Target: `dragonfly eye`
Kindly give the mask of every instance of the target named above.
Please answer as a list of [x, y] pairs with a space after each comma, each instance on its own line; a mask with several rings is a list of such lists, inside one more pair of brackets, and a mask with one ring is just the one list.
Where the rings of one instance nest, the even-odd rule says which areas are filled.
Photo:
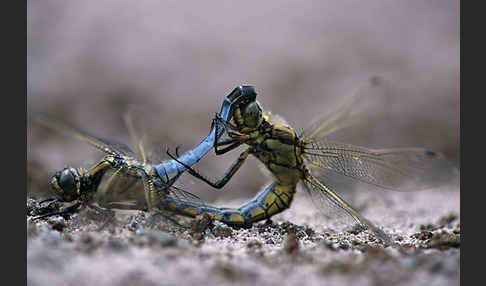
[[75, 169], [71, 168], [67, 168], [57, 173], [51, 178], [50, 184], [53, 189], [57, 195], [61, 197], [64, 201], [69, 202], [75, 200], [78, 194], [77, 190], [79, 186], [79, 174]]
[[246, 105], [243, 112], [243, 117], [245, 126], [252, 128], [256, 128], [262, 123], [263, 119], [262, 109], [261, 108], [257, 101], [253, 101]]

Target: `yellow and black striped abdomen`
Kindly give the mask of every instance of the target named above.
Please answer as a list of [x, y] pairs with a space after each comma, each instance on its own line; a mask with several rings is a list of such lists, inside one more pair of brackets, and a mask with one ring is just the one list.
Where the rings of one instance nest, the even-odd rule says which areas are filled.
[[266, 219], [287, 209], [291, 203], [296, 190], [296, 185], [281, 185], [276, 183], [272, 183], [259, 193], [251, 200], [245, 203], [238, 208], [222, 208], [210, 206], [199, 203], [184, 201], [180, 201], [168, 199], [163, 204], [170, 210], [183, 215], [194, 217], [200, 214], [206, 213], [210, 214], [213, 218], [232, 226], [248, 226], [255, 222]]

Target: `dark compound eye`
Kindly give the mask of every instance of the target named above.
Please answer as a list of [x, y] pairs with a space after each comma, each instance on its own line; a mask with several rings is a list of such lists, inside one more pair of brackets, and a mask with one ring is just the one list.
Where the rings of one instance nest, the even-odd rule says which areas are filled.
[[241, 91], [243, 94], [243, 95], [247, 101], [247, 103], [250, 102], [255, 101], [257, 94], [255, 91], [254, 87], [250, 85], [244, 85], [242, 86], [241, 87]]
[[75, 189], [75, 178], [72, 172], [68, 169], [67, 169], [63, 171], [60, 176], [59, 181], [60, 186], [67, 191], [74, 191]]
[[62, 171], [56, 173], [53, 177], [51, 181], [51, 185], [58, 196], [59, 195], [64, 201], [71, 201], [75, 199], [77, 194], [77, 184], [79, 176], [75, 170], [71, 168], [67, 168]]
[[240, 107], [252, 102], [256, 100], [257, 93], [255, 91], [254, 87], [250, 85], [243, 85], [235, 88], [229, 96], [232, 100], [237, 98], [235, 105]]
[[258, 103], [255, 101], [250, 103], [245, 107], [243, 116], [245, 121], [245, 125], [249, 126], [250, 127], [256, 127], [261, 123], [262, 115], [262, 110]]

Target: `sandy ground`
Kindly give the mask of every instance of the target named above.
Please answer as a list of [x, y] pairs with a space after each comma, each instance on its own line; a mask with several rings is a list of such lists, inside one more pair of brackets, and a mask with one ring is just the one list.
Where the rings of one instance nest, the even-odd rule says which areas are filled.
[[[362, 146], [380, 148], [418, 146], [444, 153], [458, 168], [460, 159], [459, 0], [411, 0], [398, 3], [383, 0], [309, 1], [304, 4], [288, 0], [275, 1], [205, 2], [108, 0], [62, 1], [28, 1], [27, 22], [28, 112], [43, 112], [99, 136], [129, 144], [131, 139], [121, 118], [129, 105], [139, 106], [143, 131], [162, 150], [182, 145], [182, 151], [188, 150], [206, 136], [214, 113], [218, 111], [223, 99], [237, 84], [248, 83], [256, 86], [263, 108], [282, 116], [299, 132], [316, 119], [334, 110], [344, 97], [353, 94], [373, 76], [382, 76], [386, 84], [370, 93], [387, 95], [387, 108], [369, 110], [374, 120], [363, 120], [355, 132], [337, 140]], [[410, 193], [358, 192], [350, 201], [360, 212], [392, 235], [400, 247], [385, 247], [369, 233], [342, 230], [330, 220], [322, 217], [300, 191], [291, 208], [267, 223], [263, 222], [250, 229], [232, 229], [217, 223], [192, 231], [162, 220], [154, 226], [147, 226], [148, 213], [133, 211], [118, 211], [112, 215], [88, 209], [68, 218], [56, 217], [34, 223], [27, 216], [27, 276], [29, 285], [296, 285], [459, 285], [460, 224], [459, 187], [449, 186], [441, 189]], [[86, 144], [29, 123], [27, 127], [27, 209], [29, 214], [36, 214], [38, 200], [49, 195], [48, 180], [54, 172], [66, 166], [89, 167], [103, 155]], [[184, 177], [176, 183], [215, 205], [236, 206], [254, 195], [267, 179], [261, 173], [256, 160], [250, 159], [222, 191], [209, 191], [206, 185]], [[198, 168], [211, 176], [223, 174], [240, 152], [217, 157], [211, 153], [198, 163]], [[189, 227], [191, 220], [179, 218]]]
[[[360, 211], [392, 236], [397, 246], [385, 246], [367, 231], [340, 230], [321, 217], [303, 193], [299, 193], [290, 209], [274, 217], [272, 221], [262, 222], [249, 229], [233, 229], [219, 222], [205, 224], [202, 218], [194, 220], [179, 217], [178, 222], [187, 227], [180, 227], [167, 220], [160, 220], [148, 226], [148, 213], [141, 211], [118, 211], [108, 215], [92, 209], [86, 209], [68, 218], [53, 217], [46, 220], [33, 222], [31, 217], [27, 217], [27, 273], [28, 285], [225, 285], [229, 284], [250, 285], [458, 285], [460, 273], [460, 227], [459, 190], [444, 189], [410, 193], [363, 193], [355, 196], [353, 201]], [[27, 204], [29, 214], [35, 214], [38, 204], [36, 200], [28, 199]], [[242, 201], [218, 202], [218, 204], [237, 205]]]

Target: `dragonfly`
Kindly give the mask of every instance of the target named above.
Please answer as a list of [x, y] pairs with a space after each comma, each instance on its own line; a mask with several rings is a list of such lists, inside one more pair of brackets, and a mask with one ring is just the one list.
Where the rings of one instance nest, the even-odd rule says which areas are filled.
[[[56, 196], [40, 202], [61, 203], [74, 203], [60, 210], [40, 215], [33, 219], [38, 219], [55, 215], [61, 215], [74, 212], [83, 206], [95, 207], [92, 203], [96, 201], [103, 204], [111, 194], [107, 193], [109, 186], [123, 177], [133, 178], [132, 182], [143, 182], [145, 202], [149, 211], [155, 208], [164, 208], [164, 201], [177, 202], [185, 200], [202, 203], [197, 196], [173, 185], [185, 170], [185, 166], [191, 166], [195, 164], [213, 148], [214, 142], [224, 133], [224, 127], [218, 122], [213, 120], [209, 135], [200, 142], [197, 146], [181, 155], [175, 160], [166, 160], [154, 165], [148, 162], [147, 154], [133, 124], [130, 114], [126, 115], [124, 119], [133, 142], [137, 149], [137, 154], [131, 150], [128, 146], [95, 136], [87, 132], [60, 122], [41, 114], [35, 114], [32, 119], [39, 124], [75, 138], [89, 144], [107, 154], [101, 160], [88, 169], [68, 167], [55, 173], [50, 180], [50, 185]], [[254, 100], [251, 94], [246, 94], [242, 88], [236, 88], [224, 98], [220, 112], [216, 115], [229, 121], [232, 117], [235, 109], [240, 105]], [[102, 179], [108, 172], [112, 173], [110, 177], [102, 183]], [[124, 205], [110, 202], [111, 206], [117, 206], [121, 207]], [[134, 204], [133, 208], [141, 208]]]
[[[177, 208], [187, 215], [194, 216], [207, 213], [215, 219], [232, 226], [251, 226], [253, 223], [267, 219], [289, 208], [297, 191], [297, 186], [301, 184], [318, 210], [339, 219], [346, 224], [369, 230], [386, 244], [392, 243], [390, 236], [362, 215], [336, 192], [355, 184], [364, 184], [376, 189], [402, 191], [413, 191], [437, 186], [447, 180], [448, 176], [441, 172], [443, 166], [449, 164], [442, 154], [422, 148], [405, 148], [373, 149], [330, 140], [328, 138], [331, 134], [350, 126], [364, 114], [362, 106], [373, 98], [368, 98], [369, 93], [358, 92], [344, 101], [338, 109], [316, 121], [299, 135], [287, 124], [278, 119], [274, 120], [271, 113], [265, 112], [256, 98], [256, 92], [254, 86], [245, 86], [246, 92], [254, 94], [255, 100], [239, 106], [235, 109], [231, 121], [217, 116], [216, 120], [224, 125], [228, 138], [217, 138], [214, 147], [216, 155], [222, 155], [242, 145], [247, 147], [219, 179], [209, 178], [190, 166], [181, 162], [168, 151], [169, 156], [186, 167], [188, 173], [215, 188], [220, 189], [228, 183], [250, 155], [258, 159], [264, 167], [273, 177], [273, 181], [252, 199], [235, 208], [202, 205], [192, 202], [172, 202], [173, 208]], [[377, 84], [373, 79], [370, 84]]]

